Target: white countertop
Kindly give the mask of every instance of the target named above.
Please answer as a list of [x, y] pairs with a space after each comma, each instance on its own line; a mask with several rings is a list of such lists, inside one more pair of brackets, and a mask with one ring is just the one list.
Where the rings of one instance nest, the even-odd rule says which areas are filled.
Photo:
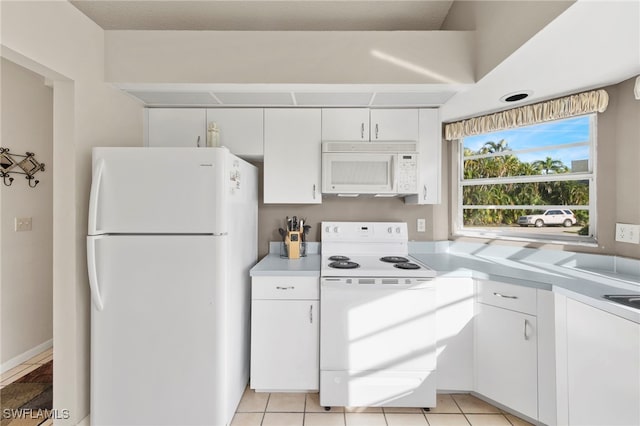
[[[526, 249], [514, 247], [490, 247], [485, 245], [461, 244], [446, 242], [435, 243], [414, 243], [410, 245], [410, 256], [437, 271], [437, 278], [456, 277], [467, 277], [475, 279], [486, 279], [553, 291], [567, 296], [634, 322], [640, 323], [640, 310], [613, 303], [601, 297], [605, 294], [629, 294], [640, 293], [640, 261], [632, 259], [621, 259], [613, 256], [591, 255], [549, 250]], [[310, 254], [306, 257], [295, 260], [281, 258], [277, 251], [266, 256], [250, 271], [251, 276], [280, 276], [285, 275], [320, 276], [320, 254]]]

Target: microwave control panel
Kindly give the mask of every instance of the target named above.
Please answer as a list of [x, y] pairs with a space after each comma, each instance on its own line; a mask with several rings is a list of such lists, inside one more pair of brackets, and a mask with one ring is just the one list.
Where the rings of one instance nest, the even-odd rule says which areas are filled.
[[397, 182], [398, 186], [397, 191], [400, 193], [416, 193], [418, 190], [418, 154], [398, 154], [398, 177]]

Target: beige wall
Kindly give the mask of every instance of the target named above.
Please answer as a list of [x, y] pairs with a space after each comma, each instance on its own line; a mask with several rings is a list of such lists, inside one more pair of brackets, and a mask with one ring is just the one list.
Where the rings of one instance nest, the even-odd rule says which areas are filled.
[[106, 77], [108, 81], [122, 83], [282, 83], [343, 84], [404, 83], [409, 84], [428, 83], [473, 83], [473, 32], [457, 31], [306, 31], [300, 32], [278, 31], [106, 31]]
[[75, 424], [87, 415], [89, 410], [89, 339], [90, 311], [85, 244], [87, 208], [90, 180], [90, 163], [91, 147], [108, 145], [117, 146], [142, 145], [143, 109], [141, 105], [104, 82], [104, 31], [66, 1], [2, 1], [0, 47], [2, 56], [54, 80], [53, 103], [54, 128], [53, 133], [53, 289], [54, 309], [53, 313], [54, 355], [54, 409], [69, 409], [71, 417], [55, 424]]
[[[440, 230], [433, 227], [434, 207], [429, 205], [420, 206], [416, 205], [406, 205], [401, 198], [391, 198], [387, 199], [375, 198], [351, 198], [323, 197], [322, 204], [312, 205], [286, 205], [264, 204], [262, 183], [263, 171], [263, 163], [254, 163], [259, 169], [259, 200], [258, 247], [259, 257], [266, 255], [268, 251], [268, 242], [282, 240], [277, 229], [284, 226], [285, 216], [296, 216], [305, 218], [312, 228], [308, 237], [308, 241], [320, 242], [320, 221], [399, 221], [408, 223], [409, 233], [409, 239], [417, 241], [432, 241], [436, 238], [446, 239], [446, 235], [441, 235]], [[425, 218], [427, 225], [425, 233], [418, 233], [416, 229], [416, 222], [418, 218]]]
[[[597, 229], [598, 247], [498, 241], [480, 238], [457, 238], [460, 240], [551, 249], [614, 255], [640, 259], [640, 245], [615, 242], [615, 222], [640, 224], [640, 166], [640, 127], [640, 101], [634, 99], [633, 89], [635, 77], [613, 86], [604, 87], [610, 98], [608, 109], [597, 116]], [[448, 183], [451, 195], [456, 193], [456, 179], [451, 172], [443, 177]], [[452, 157], [454, 149], [448, 146], [449, 164], [453, 164], [457, 161]], [[456, 199], [449, 202], [449, 212], [456, 211]], [[436, 226], [445, 226], [445, 221], [441, 220]], [[450, 234], [452, 223], [448, 223]]]
[[474, 38], [475, 78], [479, 80], [515, 51], [523, 44], [569, 7], [575, 1], [536, 1], [455, 1], [452, 6], [442, 26], [442, 30], [462, 30], [475, 31]]
[[[36, 177], [40, 182], [36, 188], [30, 188], [24, 175], [13, 175], [15, 180], [10, 187], [0, 184], [0, 218], [2, 254], [0, 261], [0, 362], [3, 370], [10, 368], [27, 356], [29, 351], [47, 343], [53, 338], [52, 260], [53, 134], [53, 90], [44, 84], [44, 78], [3, 58], [0, 64], [2, 115], [1, 147], [10, 148], [10, 153], [24, 155], [27, 151], [35, 153], [36, 160], [45, 164], [45, 171], [36, 173]], [[32, 232], [14, 232], [14, 221], [15, 217], [32, 217]], [[15, 157], [19, 162], [22, 157]]]

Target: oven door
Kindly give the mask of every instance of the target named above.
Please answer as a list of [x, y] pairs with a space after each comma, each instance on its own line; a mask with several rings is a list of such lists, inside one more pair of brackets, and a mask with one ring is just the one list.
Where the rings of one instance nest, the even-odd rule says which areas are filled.
[[397, 194], [396, 172], [397, 168], [397, 154], [393, 153], [322, 153], [322, 192], [328, 194]]
[[321, 286], [320, 403], [325, 406], [369, 406], [426, 407], [435, 406], [436, 331], [435, 326], [435, 288], [431, 285], [408, 286], [392, 285], [343, 284], [323, 278]]

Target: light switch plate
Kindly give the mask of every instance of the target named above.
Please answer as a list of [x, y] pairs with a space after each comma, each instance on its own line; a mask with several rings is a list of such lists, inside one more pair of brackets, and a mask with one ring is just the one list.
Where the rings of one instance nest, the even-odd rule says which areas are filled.
[[30, 217], [24, 217], [22, 218], [15, 218], [15, 230], [16, 232], [27, 231], [31, 231], [32, 229], [32, 218]]
[[417, 219], [417, 232], [426, 232], [426, 220], [423, 218], [419, 218], [421, 219]]

